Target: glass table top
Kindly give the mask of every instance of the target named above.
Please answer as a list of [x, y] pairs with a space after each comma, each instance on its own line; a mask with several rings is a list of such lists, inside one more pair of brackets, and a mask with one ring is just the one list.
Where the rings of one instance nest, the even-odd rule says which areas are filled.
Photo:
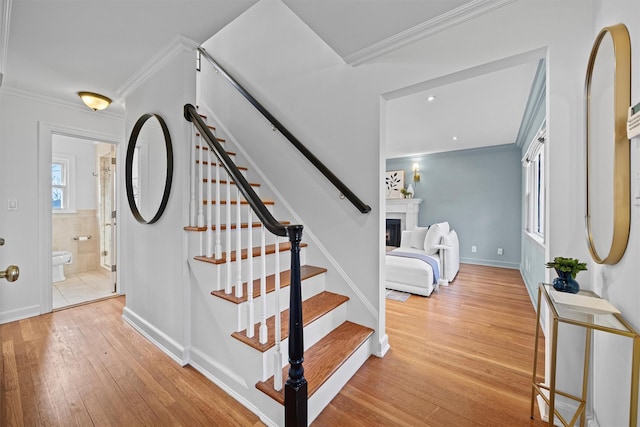
[[547, 303], [558, 320], [562, 322], [575, 324], [600, 330], [626, 335], [638, 335], [635, 331], [624, 319], [619, 313], [607, 311], [610, 310], [616, 310], [608, 301], [601, 299], [598, 295], [591, 291], [585, 290], [581, 290], [576, 294], [570, 294], [556, 291], [551, 284], [540, 284], [540, 287]]

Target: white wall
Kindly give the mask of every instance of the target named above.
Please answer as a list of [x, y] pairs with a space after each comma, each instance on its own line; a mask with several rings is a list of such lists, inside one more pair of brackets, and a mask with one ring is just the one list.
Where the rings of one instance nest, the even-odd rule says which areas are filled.
[[[179, 361], [183, 361], [189, 322], [188, 307], [189, 301], [184, 226], [188, 224], [189, 179], [189, 137], [190, 125], [183, 117], [183, 104], [195, 102], [195, 91], [194, 52], [181, 51], [144, 83], [131, 92], [126, 101], [126, 132], [129, 136], [138, 118], [145, 113], [156, 113], [165, 120], [172, 140], [174, 168], [172, 187], [167, 206], [161, 218], [155, 224], [139, 224], [129, 210], [124, 184], [120, 188], [119, 204], [121, 213], [119, 224], [121, 236], [120, 264], [121, 279], [127, 291], [127, 306], [124, 313], [124, 317], [157, 342]], [[122, 156], [124, 160], [126, 147], [123, 147]]]
[[[122, 118], [107, 112], [103, 114], [91, 111], [78, 102], [78, 106], [60, 103], [28, 94], [3, 88], [0, 94], [0, 145], [2, 149], [0, 160], [0, 236], [6, 238], [6, 245], [0, 248], [0, 268], [4, 269], [9, 263], [20, 266], [20, 278], [12, 284], [0, 281], [0, 323], [35, 315], [48, 310], [41, 298], [43, 283], [50, 283], [51, 270], [46, 268], [51, 262], [51, 211], [50, 192], [40, 192], [38, 179], [50, 177], [51, 138], [44, 138], [45, 144], [38, 140], [44, 129], [56, 128], [83, 135], [103, 136], [107, 140], [120, 141], [124, 139]], [[7, 203], [9, 199], [17, 200], [19, 209], [15, 211], [7, 211]], [[48, 160], [48, 166], [39, 172], [39, 157]]]
[[[628, 425], [628, 413], [631, 349], [628, 339], [613, 339], [602, 334], [596, 334], [594, 356], [594, 379], [592, 387], [595, 404], [594, 409], [597, 420], [601, 426]], [[602, 266], [590, 261], [588, 274], [593, 289], [620, 309], [624, 316], [636, 330], [640, 330], [640, 286], [637, 281], [640, 276], [640, 266], [637, 261], [640, 254], [640, 237], [639, 232], [640, 208], [632, 204], [630, 238], [626, 253], [620, 262], [613, 266]], [[632, 88], [631, 101], [633, 105], [640, 100], [640, 63], [637, 59], [640, 55], [640, 2], [636, 0], [600, 0], [595, 1], [591, 39], [592, 44], [602, 27], [624, 22], [630, 32], [632, 55]], [[634, 178], [640, 170], [639, 156], [640, 140], [636, 138], [631, 141], [631, 159], [632, 195], [637, 189], [638, 184]]]

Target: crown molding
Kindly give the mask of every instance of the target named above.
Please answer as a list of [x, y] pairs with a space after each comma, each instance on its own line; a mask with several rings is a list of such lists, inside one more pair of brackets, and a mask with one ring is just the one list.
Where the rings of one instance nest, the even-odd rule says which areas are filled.
[[188, 51], [193, 51], [198, 48], [200, 44], [178, 33], [166, 46], [162, 48], [128, 79], [116, 92], [124, 106], [124, 99], [134, 90], [146, 81], [153, 74], [164, 66], [168, 62], [180, 52]]
[[445, 30], [518, 0], [474, 0], [468, 3], [423, 23], [417, 25], [404, 31], [362, 49], [343, 58], [346, 63], [353, 66], [361, 64], [369, 60], [413, 42]]
[[471, 155], [509, 151], [520, 151], [515, 143], [510, 143], [508, 144], [502, 144], [489, 146], [468, 148], [429, 153], [418, 153], [410, 155], [387, 158], [386, 161], [408, 161], [411, 163], [419, 159], [428, 159], [432, 160], [435, 158], [442, 158], [466, 155]]
[[0, 29], [0, 86], [2, 86], [2, 82], [6, 65], [8, 46], [10, 22], [12, 0], [0, 0], [0, 12], [2, 15], [0, 19], [1, 24]]
[[[5, 95], [17, 97], [40, 103], [42, 103], [90, 114], [98, 114], [89, 109], [83, 104], [66, 101], [51, 97], [41, 94], [20, 89], [5, 86], [5, 87], [0, 88], [0, 95]], [[105, 117], [120, 120], [124, 119], [124, 114], [116, 113], [109, 111], [102, 110], [99, 114]]]

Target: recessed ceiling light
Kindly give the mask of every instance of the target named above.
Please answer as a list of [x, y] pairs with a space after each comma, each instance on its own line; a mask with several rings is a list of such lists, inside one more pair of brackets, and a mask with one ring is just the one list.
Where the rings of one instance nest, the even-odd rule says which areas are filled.
[[427, 101], [430, 102], [434, 101], [436, 98], [436, 97], [432, 95], [427, 97]]
[[453, 136], [452, 140], [455, 141], [459, 140], [458, 139], [458, 137], [457, 136]]

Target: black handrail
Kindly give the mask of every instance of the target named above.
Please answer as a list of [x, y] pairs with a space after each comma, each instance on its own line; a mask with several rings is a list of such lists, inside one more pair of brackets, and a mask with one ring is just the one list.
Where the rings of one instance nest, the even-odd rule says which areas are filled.
[[[307, 404], [308, 400], [307, 383], [305, 378], [303, 365], [304, 357], [300, 259], [300, 247], [303, 225], [286, 225], [279, 222], [274, 218], [218, 141], [213, 133], [204, 122], [193, 105], [187, 103], [184, 107], [184, 116], [186, 120], [193, 123], [236, 185], [260, 220], [270, 232], [278, 236], [289, 238], [291, 255], [290, 262], [291, 278], [290, 282], [289, 323], [289, 376], [285, 385], [285, 426], [307, 426]], [[279, 375], [278, 371], [273, 375]]]
[[352, 202], [361, 213], [367, 213], [371, 211], [371, 207], [363, 202], [312, 153], [283, 125], [247, 91], [217, 63], [209, 53], [203, 48], [199, 46], [198, 50], [222, 75], [231, 85], [261, 113], [272, 125], [276, 129], [287, 139], [340, 191], [342, 195]]
[[204, 122], [193, 105], [187, 103], [184, 107], [184, 116], [186, 120], [194, 124], [222, 165], [228, 173], [260, 220], [271, 233], [286, 238], [289, 234], [288, 229], [298, 227], [302, 229], [302, 225], [284, 225], [275, 219], [257, 194], [217, 140], [215, 136]]

